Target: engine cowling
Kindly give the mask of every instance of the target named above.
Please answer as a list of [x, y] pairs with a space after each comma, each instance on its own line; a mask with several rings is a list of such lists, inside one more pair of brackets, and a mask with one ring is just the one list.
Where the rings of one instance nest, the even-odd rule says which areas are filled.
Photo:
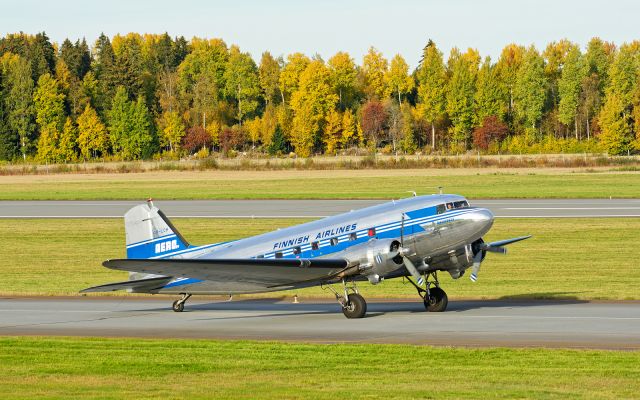
[[372, 239], [367, 242], [353, 247], [345, 254], [346, 258], [358, 264], [362, 274], [367, 276], [370, 282], [374, 284], [379, 282], [383, 276], [397, 269], [403, 265], [402, 257], [399, 255], [400, 241], [393, 239]]

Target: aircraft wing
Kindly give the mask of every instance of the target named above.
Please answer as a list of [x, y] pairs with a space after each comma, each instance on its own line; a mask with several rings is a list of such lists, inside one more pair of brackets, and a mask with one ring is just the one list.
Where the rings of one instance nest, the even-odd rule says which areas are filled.
[[132, 289], [133, 291], [150, 290], [160, 288], [170, 281], [172, 277], [155, 277], [153, 278], [149, 278], [137, 280], [131, 280], [101, 285], [88, 288], [81, 291], [81, 293], [96, 292], [103, 292]]
[[115, 259], [103, 262], [103, 266], [115, 270], [130, 271], [174, 277], [184, 277], [221, 282], [225, 281], [255, 283], [269, 287], [275, 287], [310, 282], [323, 282], [333, 279], [350, 266], [346, 259]]

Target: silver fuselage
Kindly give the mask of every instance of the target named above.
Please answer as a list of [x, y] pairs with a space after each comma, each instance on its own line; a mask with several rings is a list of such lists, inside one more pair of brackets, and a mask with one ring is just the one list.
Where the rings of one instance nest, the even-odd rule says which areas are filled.
[[[376, 245], [392, 241], [402, 242], [402, 247], [410, 250], [407, 255], [421, 272], [440, 270], [447, 271], [456, 279], [472, 264], [473, 254], [472, 244], [488, 232], [493, 223], [493, 214], [487, 209], [470, 207], [446, 209], [446, 206], [466, 201], [464, 197], [456, 195], [432, 195], [413, 197], [386, 203], [231, 242], [192, 247], [160, 258], [198, 258], [202, 259], [249, 258], [344, 258], [364, 266], [356, 279], [369, 279], [373, 284], [382, 279], [408, 275], [404, 265], [377, 266], [371, 257], [375, 257]], [[271, 291], [266, 287], [246, 282], [233, 282], [233, 276], [222, 282], [204, 281], [187, 278], [177, 278], [155, 293], [225, 294]]]

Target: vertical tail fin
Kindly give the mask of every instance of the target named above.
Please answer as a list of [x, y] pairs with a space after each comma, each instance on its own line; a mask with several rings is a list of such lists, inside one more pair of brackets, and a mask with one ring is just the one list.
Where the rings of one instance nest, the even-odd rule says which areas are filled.
[[124, 215], [126, 238], [127, 258], [135, 258], [142, 259], [169, 256], [189, 247], [189, 243], [185, 239], [177, 230], [162, 211], [155, 207], [151, 201], [146, 202], [148, 203], [135, 206]]

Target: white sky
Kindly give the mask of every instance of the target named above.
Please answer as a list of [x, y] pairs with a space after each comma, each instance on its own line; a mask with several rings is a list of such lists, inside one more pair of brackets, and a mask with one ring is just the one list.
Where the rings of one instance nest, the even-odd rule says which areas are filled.
[[528, 45], [532, 43], [541, 48], [551, 41], [567, 38], [584, 46], [592, 36], [619, 43], [640, 38], [640, 1], [626, 0], [475, 0], [316, 0], [239, 0], [231, 1], [209, 0], [110, 0], [106, 1], [78, 0], [39, 1], [35, 0], [0, 0], [0, 34], [22, 31], [32, 33], [44, 30], [53, 41], [60, 42], [67, 37], [74, 40], [85, 36], [91, 45], [102, 31], [110, 37], [117, 33], [137, 32], [160, 33], [167, 31], [171, 36], [182, 35], [189, 39], [193, 36], [222, 38], [229, 44], [235, 43], [258, 60], [262, 51], [268, 50], [277, 55], [300, 51], [310, 55], [319, 53], [325, 60], [339, 50], [347, 51], [360, 63], [369, 46], [375, 46], [389, 59], [396, 53], [401, 53], [412, 67], [416, 66], [425, 43], [431, 37], [446, 55], [453, 45], [463, 49], [474, 46], [483, 55], [491, 55], [495, 60], [503, 46], [511, 42]]

